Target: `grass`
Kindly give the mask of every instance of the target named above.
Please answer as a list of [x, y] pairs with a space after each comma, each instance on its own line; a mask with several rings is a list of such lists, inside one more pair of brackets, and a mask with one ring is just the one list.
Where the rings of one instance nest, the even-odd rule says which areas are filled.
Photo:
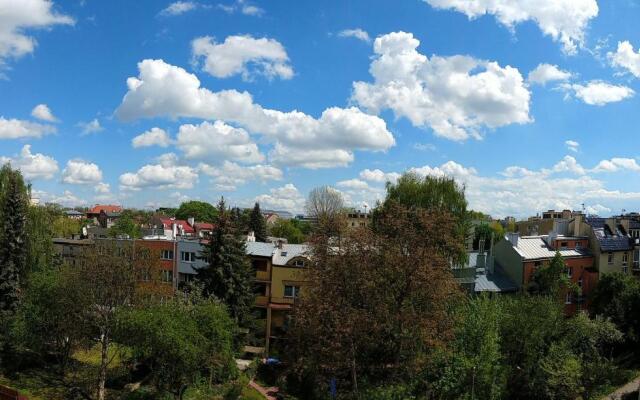
[[244, 388], [240, 399], [243, 400], [264, 400], [264, 397], [255, 389], [249, 386], [248, 386]]

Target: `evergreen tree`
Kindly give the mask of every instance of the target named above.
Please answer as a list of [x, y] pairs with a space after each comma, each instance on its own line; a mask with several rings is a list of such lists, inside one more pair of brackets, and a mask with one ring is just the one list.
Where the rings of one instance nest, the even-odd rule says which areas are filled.
[[257, 242], [266, 242], [267, 236], [266, 222], [264, 218], [260, 209], [259, 203], [256, 202], [250, 216], [249, 229], [254, 232], [255, 237]]
[[196, 270], [196, 279], [203, 284], [203, 293], [208, 296], [214, 296], [227, 305], [230, 314], [240, 325], [247, 321], [250, 313], [253, 301], [252, 278], [252, 271], [245, 252], [245, 242], [232, 223], [231, 211], [227, 210], [223, 197], [218, 204], [218, 212], [209, 244], [200, 254], [200, 258], [206, 261], [207, 265]]
[[20, 288], [20, 283], [26, 272], [28, 241], [26, 226], [28, 209], [28, 192], [20, 172], [13, 170], [6, 164], [0, 171], [0, 320], [5, 315], [12, 315], [17, 307]]

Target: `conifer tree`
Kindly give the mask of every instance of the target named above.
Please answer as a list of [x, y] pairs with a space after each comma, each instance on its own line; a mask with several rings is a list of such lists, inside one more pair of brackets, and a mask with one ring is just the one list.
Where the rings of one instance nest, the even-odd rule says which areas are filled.
[[266, 242], [267, 236], [266, 222], [264, 218], [260, 209], [259, 203], [256, 202], [250, 216], [249, 227], [251, 231], [253, 231], [257, 242]]
[[196, 278], [203, 286], [203, 293], [208, 296], [214, 296], [227, 305], [230, 315], [241, 325], [249, 319], [253, 301], [252, 278], [252, 271], [245, 252], [245, 241], [233, 225], [231, 214], [222, 198], [218, 204], [218, 211], [210, 241], [201, 253], [200, 258], [206, 261], [207, 265], [196, 270]]
[[27, 190], [20, 172], [12, 169], [9, 165], [5, 165], [0, 171], [0, 319], [7, 315], [12, 315], [17, 307], [21, 281], [26, 271], [27, 249], [27, 235], [26, 227], [28, 207], [28, 197]]

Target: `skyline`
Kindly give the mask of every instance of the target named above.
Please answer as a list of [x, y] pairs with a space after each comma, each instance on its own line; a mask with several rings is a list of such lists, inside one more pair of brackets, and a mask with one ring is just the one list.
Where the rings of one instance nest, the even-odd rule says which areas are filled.
[[388, 3], [359, 1], [314, 3], [242, 1], [228, 2], [61, 2], [0, 0], [0, 94], [0, 160], [21, 168], [40, 198], [70, 206], [108, 202], [141, 208], [174, 205], [191, 198], [214, 202], [223, 194], [231, 205], [250, 206], [257, 200], [263, 208], [301, 212], [309, 189], [324, 184], [335, 186], [352, 206], [371, 205], [384, 196], [384, 183], [405, 171], [450, 175], [466, 186], [470, 208], [498, 217], [534, 215], [542, 210], [585, 207], [589, 213], [608, 215], [636, 209], [640, 195], [639, 141], [633, 118], [639, 104], [636, 93], [640, 71], [640, 34], [633, 30], [640, 8], [636, 2], [544, 1], [548, 7], [527, 8], [525, 2], [502, 5], [489, 1], [474, 2], [475, 8], [455, 0], [406, 1], [401, 8]]

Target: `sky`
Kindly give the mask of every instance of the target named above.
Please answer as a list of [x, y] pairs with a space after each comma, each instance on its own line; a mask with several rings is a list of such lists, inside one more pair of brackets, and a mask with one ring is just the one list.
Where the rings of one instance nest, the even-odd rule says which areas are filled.
[[306, 194], [315, 186], [330, 185], [342, 193], [348, 205], [361, 209], [373, 207], [385, 194], [385, 181], [393, 182], [404, 172], [454, 177], [465, 189], [470, 208], [499, 217], [525, 217], [549, 209], [576, 209], [603, 216], [640, 209], [640, 137], [638, 133], [640, 61], [640, 0], [531, 0], [275, 1], [242, 0], [200, 1], [0, 0], [0, 161], [21, 169], [42, 202], [55, 202], [71, 207], [107, 203], [150, 209], [196, 199], [215, 203], [223, 195], [231, 205], [250, 206], [257, 200], [262, 207], [303, 213]]

